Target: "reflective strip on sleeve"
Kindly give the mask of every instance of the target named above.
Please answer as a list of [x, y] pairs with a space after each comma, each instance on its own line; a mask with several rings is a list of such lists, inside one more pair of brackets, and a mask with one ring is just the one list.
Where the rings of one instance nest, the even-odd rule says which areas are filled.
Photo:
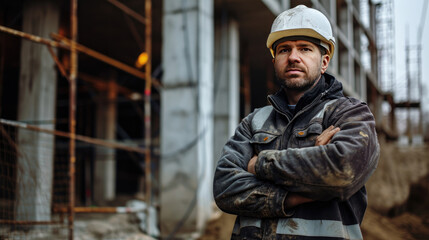
[[240, 229], [246, 227], [254, 227], [261, 228], [261, 219], [247, 217], [239, 216], [240, 220], [240, 224], [235, 224], [232, 233], [234, 234], [238, 234], [240, 233]]
[[295, 235], [313, 237], [328, 237], [350, 239], [363, 239], [359, 224], [349, 225], [343, 225], [342, 221], [326, 220], [309, 220], [297, 218], [283, 218], [279, 219], [276, 233], [286, 235]]

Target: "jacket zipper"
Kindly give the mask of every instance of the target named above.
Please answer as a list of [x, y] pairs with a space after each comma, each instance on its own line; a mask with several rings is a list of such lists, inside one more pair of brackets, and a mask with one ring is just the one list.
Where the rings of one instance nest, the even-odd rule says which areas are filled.
[[[275, 110], [287, 118], [288, 122], [289, 121], [283, 133], [282, 134], [280, 145], [283, 146], [283, 142], [285, 138], [285, 133], [289, 132], [287, 131], [291, 123], [299, 116], [303, 113], [307, 111], [308, 109], [312, 107], [326, 95], [329, 90], [329, 89], [323, 92], [315, 99], [296, 114], [295, 114], [293, 118], [291, 119], [279, 109], [276, 103]], [[284, 149], [287, 149], [287, 140], [284, 147]]]
[[309, 108], [314, 107], [312, 106], [316, 104], [315, 103], [319, 101], [327, 94], [328, 90], [326, 90], [323, 92], [315, 99], [310, 104], [306, 106], [296, 114], [295, 115], [292, 119], [288, 124], [287, 127], [288, 127], [290, 123], [294, 120], [300, 115], [304, 112], [308, 110]]

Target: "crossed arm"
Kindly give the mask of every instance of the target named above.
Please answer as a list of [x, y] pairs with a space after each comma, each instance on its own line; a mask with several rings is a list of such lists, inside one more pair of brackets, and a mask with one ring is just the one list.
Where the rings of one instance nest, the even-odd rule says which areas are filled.
[[[285, 208], [287, 209], [295, 207], [301, 204], [314, 201], [313, 199], [304, 197], [296, 193], [289, 192], [285, 200]], [[321, 135], [319, 135], [316, 139], [315, 147], [316, 146], [320, 146], [324, 145], [329, 144], [332, 138], [336, 133], [340, 131], [340, 128], [332, 126], [330, 126], [330, 127], [324, 130]], [[248, 164], [247, 168], [248, 172], [249, 172], [256, 175], [255, 168], [255, 166], [258, 156], [254, 155], [251, 159]]]
[[246, 118], [241, 122], [234, 135], [224, 147], [222, 156], [218, 163], [214, 179], [213, 191], [217, 205], [225, 212], [243, 216], [263, 218], [268, 217], [288, 217], [287, 210], [303, 203], [311, 201], [346, 200], [361, 188], [375, 169], [378, 161], [379, 149], [375, 128], [375, 121], [367, 106], [355, 101], [338, 110], [334, 118], [330, 118], [328, 122], [342, 128], [340, 132], [337, 128], [328, 128], [317, 138], [315, 146], [306, 148], [295, 148], [279, 150], [265, 150], [254, 156], [253, 146], [250, 141], [252, 137], [252, 118]]

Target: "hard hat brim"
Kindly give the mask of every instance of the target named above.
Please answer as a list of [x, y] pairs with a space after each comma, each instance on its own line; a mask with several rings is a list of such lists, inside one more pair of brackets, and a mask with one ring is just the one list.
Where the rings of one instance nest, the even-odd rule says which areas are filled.
[[304, 28], [302, 29], [291, 29], [273, 32], [271, 33], [270, 34], [267, 40], [267, 46], [270, 50], [273, 57], [275, 56], [275, 54], [272, 48], [273, 43], [282, 38], [293, 36], [306, 36], [316, 38], [329, 45], [328, 53], [330, 57], [331, 58], [332, 58], [334, 51], [335, 46], [334, 41], [336, 40], [332, 39], [327, 39], [320, 34], [313, 30], [313, 29]]

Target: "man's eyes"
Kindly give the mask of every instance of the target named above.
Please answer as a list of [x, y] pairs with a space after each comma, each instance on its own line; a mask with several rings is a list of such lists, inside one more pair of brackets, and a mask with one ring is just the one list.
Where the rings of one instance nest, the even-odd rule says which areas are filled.
[[[314, 51], [311, 48], [307, 47], [301, 47], [303, 48], [299, 48], [298, 50], [304, 52], [309, 52]], [[291, 52], [291, 49], [287, 48], [281, 48], [283, 49], [279, 49], [278, 53], [286, 53]]]

